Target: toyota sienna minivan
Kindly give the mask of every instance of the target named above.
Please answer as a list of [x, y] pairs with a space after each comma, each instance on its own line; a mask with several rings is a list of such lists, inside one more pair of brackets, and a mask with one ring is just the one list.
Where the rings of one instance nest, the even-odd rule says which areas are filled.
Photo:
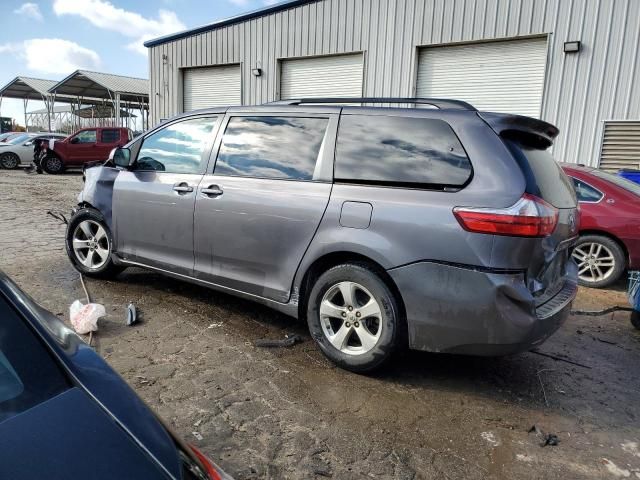
[[85, 185], [66, 233], [66, 249], [75, 268], [87, 275], [110, 278], [129, 266], [142, 267], [259, 302], [307, 322], [313, 339], [328, 358], [345, 369], [362, 372], [379, 367], [397, 350], [406, 347], [426, 351], [481, 355], [502, 355], [528, 350], [540, 344], [566, 320], [576, 293], [576, 268], [569, 255], [579, 227], [574, 188], [549, 152], [558, 128], [537, 119], [507, 114], [480, 112], [462, 100], [362, 98], [281, 101], [267, 105], [207, 109], [183, 114], [165, 122], [112, 153], [106, 165], [87, 169]]

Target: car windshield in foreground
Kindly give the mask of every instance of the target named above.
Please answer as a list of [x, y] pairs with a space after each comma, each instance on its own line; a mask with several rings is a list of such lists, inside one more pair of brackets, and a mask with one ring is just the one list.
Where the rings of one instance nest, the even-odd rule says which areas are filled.
[[0, 296], [0, 423], [45, 401], [55, 396], [69, 388], [68, 382], [45, 347], [22, 319], [17, 314], [5, 300]]
[[640, 195], [640, 185], [632, 181], [617, 175], [612, 174], [601, 170], [594, 170], [590, 173], [600, 178], [608, 181], [636, 195]]

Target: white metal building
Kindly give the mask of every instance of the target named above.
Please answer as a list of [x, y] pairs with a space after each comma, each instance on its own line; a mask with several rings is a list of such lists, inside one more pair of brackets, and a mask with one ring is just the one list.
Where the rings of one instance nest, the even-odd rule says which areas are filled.
[[517, 113], [541, 118], [558, 126], [562, 132], [554, 148], [556, 159], [617, 169], [624, 166], [640, 168], [640, 0], [293, 0], [184, 32], [149, 41], [150, 98], [151, 124], [185, 111], [217, 105], [256, 104], [287, 98], [340, 96], [399, 97], [446, 97], [467, 100], [479, 109]]

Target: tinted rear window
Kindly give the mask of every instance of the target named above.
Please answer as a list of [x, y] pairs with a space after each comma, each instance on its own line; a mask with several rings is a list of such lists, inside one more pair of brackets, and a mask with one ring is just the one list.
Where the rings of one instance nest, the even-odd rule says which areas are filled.
[[623, 178], [623, 177], [599, 170], [594, 170], [590, 172], [594, 175], [610, 182], [628, 191], [637, 195], [640, 195], [640, 185], [630, 180]]
[[120, 131], [115, 129], [111, 130], [111, 129], [107, 130], [103, 130], [102, 133], [102, 142], [105, 143], [117, 143], [120, 139]]
[[353, 115], [341, 116], [338, 138], [335, 171], [335, 180], [360, 183], [414, 186], [418, 187], [463, 186], [469, 179], [472, 173], [471, 164], [460, 142], [449, 125], [439, 119]]
[[527, 192], [543, 199], [558, 208], [574, 208], [577, 204], [575, 193], [571, 180], [567, 176], [552, 156], [548, 149], [535, 148], [515, 140], [505, 140], [508, 146], [522, 170], [526, 180]]
[[29, 409], [55, 396], [69, 388], [68, 382], [45, 347], [27, 325], [5, 301], [0, 296], [0, 422]]

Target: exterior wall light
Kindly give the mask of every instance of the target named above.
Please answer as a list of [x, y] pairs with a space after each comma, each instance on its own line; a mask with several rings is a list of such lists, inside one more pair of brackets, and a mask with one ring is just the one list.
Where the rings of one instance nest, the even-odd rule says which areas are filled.
[[251, 70], [251, 71], [254, 76], [258, 77], [262, 75], [262, 71], [261, 68], [255, 68]]
[[564, 53], [576, 53], [580, 51], [581, 47], [581, 42], [579, 41], [566, 41], [568, 42], [564, 42]]

